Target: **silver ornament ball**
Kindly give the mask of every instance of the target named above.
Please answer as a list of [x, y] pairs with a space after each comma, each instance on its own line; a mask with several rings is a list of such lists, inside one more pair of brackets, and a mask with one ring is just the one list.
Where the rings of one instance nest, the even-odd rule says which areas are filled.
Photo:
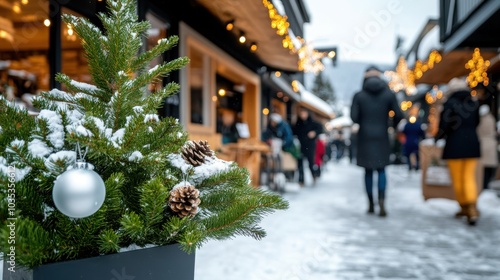
[[71, 169], [66, 171], [57, 177], [52, 194], [56, 208], [65, 215], [72, 218], [82, 218], [90, 216], [99, 210], [104, 201], [106, 192], [104, 182], [100, 176], [93, 170], [93, 166], [91, 164], [84, 162], [77, 162]]

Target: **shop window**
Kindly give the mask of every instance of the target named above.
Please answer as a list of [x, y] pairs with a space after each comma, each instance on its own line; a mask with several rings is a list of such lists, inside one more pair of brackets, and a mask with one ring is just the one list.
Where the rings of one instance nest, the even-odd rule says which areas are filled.
[[258, 137], [260, 134], [260, 96], [259, 76], [240, 64], [236, 59], [214, 45], [208, 40], [185, 24], [181, 22], [179, 26], [181, 40], [180, 45], [180, 55], [189, 57], [190, 63], [181, 72], [181, 96], [186, 102], [182, 105], [183, 113], [182, 117], [186, 124], [188, 132], [193, 139], [203, 138], [208, 140], [213, 147], [219, 147], [227, 139], [221, 139], [224, 135], [221, 125], [224, 120], [236, 123], [239, 138]]
[[49, 89], [49, 70], [48, 59], [49, 37], [49, 28], [50, 24], [48, 11], [49, 5], [47, 0], [40, 0], [36, 1], [5, 1], [0, 7], [0, 93], [8, 99], [17, 101], [21, 105], [23, 105], [31, 109], [31, 97], [42, 91]]
[[210, 111], [209, 102], [207, 102], [207, 97], [210, 96], [210, 84], [209, 80], [210, 70], [210, 58], [206, 56], [199, 50], [193, 47], [189, 49], [190, 64], [189, 62], [189, 73], [190, 105], [190, 122], [193, 124], [198, 124], [208, 126], [210, 125]]
[[243, 93], [242, 89], [243, 85], [239, 85], [224, 77], [218, 74], [216, 78], [217, 100], [217, 133], [221, 133], [224, 127], [231, 126], [237, 123], [241, 122], [242, 106], [242, 97]]
[[242, 123], [242, 107], [243, 93], [245, 89], [243, 85], [238, 84], [219, 74], [216, 76], [217, 102], [217, 133], [221, 134], [222, 138], [222, 144], [233, 143], [238, 142], [238, 138], [243, 137], [238, 129], [238, 123]]

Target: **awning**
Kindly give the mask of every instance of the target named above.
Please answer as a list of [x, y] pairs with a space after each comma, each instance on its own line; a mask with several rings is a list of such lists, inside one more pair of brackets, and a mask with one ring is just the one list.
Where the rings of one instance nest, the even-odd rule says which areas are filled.
[[[465, 76], [469, 74], [470, 70], [465, 68], [465, 64], [472, 58], [473, 50], [457, 50], [442, 54], [442, 59], [440, 63], [435, 64], [433, 68], [426, 71], [421, 78], [415, 81], [416, 84], [430, 84], [434, 85], [448, 83], [452, 78], [456, 77]], [[484, 59], [490, 59], [497, 55], [497, 53], [493, 51], [487, 51], [481, 50], [481, 54]]]
[[277, 34], [275, 29], [272, 28], [268, 10], [261, 1], [247, 1], [219, 0], [215, 1], [211, 0], [199, 0], [197, 1], [223, 22], [234, 20], [235, 29], [239, 31], [243, 31], [248, 41], [256, 43], [258, 47], [256, 54], [262, 62], [269, 66], [280, 70], [298, 72], [298, 55], [291, 53], [289, 49], [285, 49], [282, 45], [282, 41], [283, 37]]
[[326, 102], [309, 91], [298, 81], [298, 86], [301, 98], [300, 104], [310, 110], [314, 112], [327, 119], [332, 119], [335, 115], [332, 107]]

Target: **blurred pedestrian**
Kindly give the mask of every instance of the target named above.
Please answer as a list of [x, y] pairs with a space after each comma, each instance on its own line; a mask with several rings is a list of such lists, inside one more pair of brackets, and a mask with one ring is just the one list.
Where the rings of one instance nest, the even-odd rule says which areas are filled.
[[283, 150], [287, 151], [294, 145], [293, 140], [293, 134], [290, 125], [284, 120], [280, 114], [276, 113], [272, 113], [269, 118], [269, 123], [264, 133], [263, 132], [262, 140], [269, 143], [273, 138], [279, 138], [282, 142], [282, 146]]
[[307, 159], [310, 171], [313, 177], [314, 183], [318, 176], [318, 167], [315, 163], [316, 140], [319, 134], [321, 134], [323, 131], [321, 124], [312, 119], [312, 117], [307, 109], [301, 108], [299, 112], [299, 117], [293, 129], [294, 133], [300, 141], [301, 149], [301, 156], [298, 161], [299, 177], [299, 183], [302, 187], [304, 184], [304, 159]]
[[416, 116], [410, 116], [403, 126], [402, 131], [404, 135], [403, 151], [404, 155], [407, 159], [408, 163], [409, 171], [414, 170], [419, 170], [420, 166], [419, 153], [419, 144], [422, 139], [425, 138], [425, 132], [422, 123], [418, 120]]
[[334, 137], [333, 143], [336, 149], [335, 157], [335, 161], [337, 162], [341, 160], [344, 155], [344, 152], [346, 147], [345, 140], [343, 134], [342, 128], [338, 128], [340, 129], [334, 130], [333, 139]]
[[452, 78], [448, 84], [447, 99], [440, 114], [439, 129], [435, 139], [436, 141], [442, 138], [446, 140], [442, 155], [443, 159], [447, 160], [448, 165], [457, 201], [462, 209], [456, 215], [456, 217], [466, 217], [469, 224], [474, 225], [479, 217], [479, 213], [476, 206], [478, 194], [476, 180], [475, 176], [477, 163], [480, 156], [480, 144], [476, 129], [480, 122], [479, 111], [479, 103], [471, 95], [470, 90], [464, 78]]
[[481, 154], [480, 162], [484, 168], [483, 179], [483, 190], [488, 189], [488, 185], [494, 175], [495, 172], [498, 165], [497, 146], [498, 146], [496, 129], [495, 124], [495, 119], [490, 110], [490, 106], [486, 104], [479, 106], [480, 121], [477, 130], [478, 136], [480, 142]]
[[326, 144], [326, 135], [324, 134], [320, 134], [317, 139], [316, 142], [315, 161], [315, 163], [318, 167], [317, 173], [317, 177], [321, 176], [322, 167], [324, 162], [325, 162]]
[[220, 132], [222, 136], [222, 144], [235, 143], [237, 143], [239, 138], [238, 130], [237, 130], [235, 118], [235, 113], [231, 111], [224, 111], [221, 116], [220, 131]]
[[382, 77], [382, 71], [373, 66], [369, 66], [365, 72], [362, 89], [354, 95], [351, 107], [351, 119], [360, 126], [357, 135], [357, 154], [356, 159], [357, 165], [365, 168], [365, 186], [369, 204], [368, 211], [369, 214], [374, 213], [375, 207], [373, 193], [373, 173], [377, 170], [378, 178], [378, 200], [380, 209], [379, 216], [386, 216], [385, 202], [386, 184], [386, 177], [385, 168], [390, 162], [390, 156], [391, 150], [388, 133], [389, 125], [389, 115], [391, 111], [394, 112], [394, 123], [396, 126], [403, 117], [398, 105], [395, 94], [390, 90], [387, 84]]

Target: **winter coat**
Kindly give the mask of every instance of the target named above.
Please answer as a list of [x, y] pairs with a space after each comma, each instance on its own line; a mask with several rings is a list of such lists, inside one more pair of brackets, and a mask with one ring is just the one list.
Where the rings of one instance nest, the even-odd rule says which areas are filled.
[[[303, 155], [314, 155], [316, 147], [316, 140], [319, 134], [323, 133], [322, 125], [319, 123], [313, 120], [311, 116], [310, 116], [305, 120], [298, 118], [293, 130], [295, 134], [299, 140], [301, 147], [301, 151]], [[311, 131], [315, 131], [316, 135], [314, 138], [309, 138], [308, 133]]]
[[477, 133], [480, 141], [481, 159], [480, 159], [483, 166], [488, 167], [495, 167], [498, 165], [497, 148], [498, 143], [497, 142], [496, 135], [495, 120], [492, 114], [488, 112], [484, 115], [480, 117], [479, 125], [477, 128]]
[[404, 152], [405, 156], [409, 156], [413, 153], [418, 153], [419, 149], [419, 141], [425, 137], [425, 133], [420, 122], [418, 122], [418, 121], [413, 123], [409, 122], [404, 126], [403, 131], [402, 131], [405, 136], [405, 141], [403, 145], [404, 149]]
[[439, 128], [438, 132], [435, 138], [436, 140], [444, 138], [446, 141], [442, 156], [443, 159], [453, 159], [476, 158], [480, 158], [480, 144], [476, 129], [479, 123], [479, 104], [476, 100], [472, 99], [470, 91], [463, 89], [451, 93], [447, 100], [443, 105], [443, 109], [440, 115]]
[[235, 124], [231, 124], [233, 125], [227, 126], [221, 125], [220, 132], [221, 130], [222, 138], [222, 142], [223, 144], [234, 143], [238, 142], [239, 136], [237, 129]]
[[279, 122], [276, 126], [268, 125], [268, 126], [266, 130], [263, 134], [262, 139], [263, 141], [267, 141], [273, 138], [278, 138], [282, 140], [283, 142], [283, 149], [287, 149], [293, 146], [294, 145], [293, 140], [293, 136], [292, 131], [289, 125], [284, 121]]
[[322, 140], [318, 139], [317, 138], [316, 143], [315, 160], [315, 164], [318, 166], [322, 166], [324, 157], [326, 152], [326, 146], [324, 142]]
[[403, 117], [394, 93], [388, 87], [387, 83], [377, 76], [371, 76], [364, 79], [362, 90], [354, 95], [351, 108], [351, 117], [354, 123], [359, 124], [359, 130], [357, 136], [357, 165], [369, 169], [376, 169], [386, 167], [390, 162], [390, 156], [391, 150], [388, 132], [389, 124], [389, 111], [395, 112], [394, 119], [395, 126]]

